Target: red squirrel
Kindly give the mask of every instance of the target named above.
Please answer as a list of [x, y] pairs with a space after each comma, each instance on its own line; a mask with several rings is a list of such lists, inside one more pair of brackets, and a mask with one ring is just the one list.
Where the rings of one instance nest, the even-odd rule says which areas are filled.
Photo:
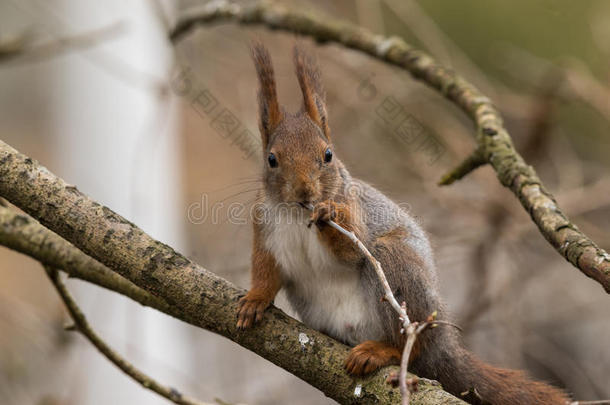
[[[325, 102], [325, 94], [317, 65], [297, 44], [294, 50], [296, 73], [303, 96], [303, 107], [296, 113], [286, 112], [278, 103], [274, 73], [269, 52], [261, 43], [252, 43], [252, 54], [260, 85], [258, 93], [260, 131], [264, 158], [262, 203], [257, 206], [252, 255], [251, 288], [239, 303], [237, 327], [245, 330], [261, 319], [282, 286], [292, 306], [305, 324], [353, 347], [345, 361], [346, 372], [356, 376], [366, 375], [384, 366], [400, 363], [405, 338], [400, 332], [398, 316], [386, 302], [382, 302], [383, 290], [370, 264], [352, 241], [326, 223], [331, 219], [357, 236], [380, 263], [398, 301], [405, 302], [410, 320], [423, 321], [436, 310], [440, 320], [447, 317], [439, 291], [432, 249], [425, 233], [412, 217], [380, 192], [364, 182], [352, 177], [336, 155], [333, 147]], [[447, 391], [474, 404], [512, 405], [517, 404], [568, 404], [568, 396], [559, 389], [528, 379], [523, 372], [497, 368], [484, 363], [463, 347], [455, 328], [443, 326], [424, 331], [418, 338], [411, 354], [409, 370], [423, 377], [438, 380]]]

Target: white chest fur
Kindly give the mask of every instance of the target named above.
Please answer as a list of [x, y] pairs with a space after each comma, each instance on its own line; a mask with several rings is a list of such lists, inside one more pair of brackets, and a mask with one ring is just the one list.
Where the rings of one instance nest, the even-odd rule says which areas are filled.
[[312, 327], [353, 345], [369, 339], [380, 339], [382, 335], [381, 327], [376, 320], [373, 303], [367, 302], [367, 296], [361, 288], [359, 270], [340, 263], [320, 239], [316, 227], [307, 228], [304, 221], [287, 212], [280, 212], [275, 218], [266, 235], [265, 244], [280, 266], [284, 278], [288, 283], [288, 297], [304, 322]]

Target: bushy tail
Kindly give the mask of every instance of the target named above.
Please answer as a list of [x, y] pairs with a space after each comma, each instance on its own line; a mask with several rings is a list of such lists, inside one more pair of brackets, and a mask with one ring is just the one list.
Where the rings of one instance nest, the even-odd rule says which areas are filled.
[[428, 341], [423, 353], [413, 361], [412, 369], [422, 376], [438, 380], [446, 391], [473, 404], [512, 405], [564, 405], [569, 403], [569, 397], [561, 390], [540, 382], [529, 379], [525, 372], [498, 368], [488, 365], [462, 347], [454, 334], [441, 331], [441, 327], [427, 332], [440, 332], [438, 337]]

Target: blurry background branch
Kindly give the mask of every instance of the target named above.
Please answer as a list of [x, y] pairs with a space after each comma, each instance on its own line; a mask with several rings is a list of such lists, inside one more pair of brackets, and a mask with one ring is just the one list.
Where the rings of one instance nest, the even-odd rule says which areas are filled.
[[[593, 76], [584, 64], [573, 58], [567, 58], [558, 65], [542, 58], [533, 55], [525, 50], [512, 45], [503, 45], [497, 54], [502, 56], [498, 61], [498, 66], [508, 74], [535, 87], [546, 81], [548, 73], [563, 80], [556, 82], [555, 97], [561, 100], [579, 99], [599, 112], [606, 120], [610, 121], [610, 89]], [[518, 66], [528, 66], [531, 72], [525, 74], [522, 70], [516, 69]], [[519, 72], [518, 78], [516, 73]]]
[[30, 34], [26, 33], [17, 36], [0, 38], [0, 62], [10, 62], [15, 63], [36, 62], [60, 55], [67, 52], [72, 52], [89, 48], [100, 44], [108, 40], [113, 39], [125, 32], [125, 24], [121, 22], [117, 22], [107, 26], [87, 32], [56, 39], [42, 43], [35, 44]]
[[[348, 351], [346, 346], [300, 323], [274, 307], [267, 311], [262, 323], [250, 331], [242, 332], [235, 327], [236, 304], [243, 291], [176, 252], [172, 248], [153, 239], [137, 227], [109, 209], [92, 200], [32, 160], [0, 141], [0, 195], [38, 220], [46, 227], [72, 243], [72, 247], [25, 216], [13, 215], [2, 208], [3, 231], [0, 235], [2, 241], [23, 251], [32, 250], [32, 256], [57, 264], [63, 261], [67, 269], [90, 265], [91, 261], [79, 253], [71, 257], [77, 248], [109, 267], [108, 271], [94, 263], [95, 276], [82, 276], [103, 281], [105, 287], [116, 286], [140, 302], [146, 302], [192, 324], [220, 334], [253, 351], [309, 383], [340, 403], [399, 403], [400, 395], [386, 383], [386, 377], [395, 368], [387, 368], [365, 379], [355, 381], [343, 371], [343, 363]], [[439, 386], [423, 380], [413, 398], [413, 403], [432, 404], [462, 404], [462, 401], [441, 390]], [[137, 286], [167, 303], [170, 307], [118, 280], [107, 280], [109, 271], [116, 272]], [[32, 237], [30, 243], [15, 243], [16, 235]], [[80, 274], [91, 271], [80, 267]]]
[[508, 131], [504, 128], [501, 116], [489, 99], [468, 82], [453, 71], [444, 67], [422, 51], [413, 48], [398, 37], [383, 37], [343, 21], [327, 19], [309, 12], [294, 10], [278, 3], [261, 1], [244, 6], [226, 1], [209, 2], [200, 10], [195, 10], [181, 18], [169, 36], [174, 43], [198, 25], [215, 22], [230, 21], [246, 24], [262, 24], [274, 29], [280, 29], [311, 36], [319, 42], [333, 41], [368, 54], [409, 71], [415, 78], [421, 80], [437, 90], [463, 110], [476, 124], [476, 146], [473, 153], [464, 160], [458, 167], [443, 178], [442, 182], [448, 184], [465, 176], [484, 162], [491, 164], [501, 183], [512, 191], [532, 218], [547, 241], [564, 257], [584, 274], [601, 284], [606, 291], [610, 294], [610, 255], [577, 228], [560, 209], [553, 196], [544, 186], [533, 167], [529, 166], [515, 149]]
[[62, 281], [58, 270], [52, 267], [44, 265], [47, 274], [65, 305], [74, 323], [65, 328], [68, 330], [78, 331], [96, 347], [102, 355], [106, 357], [122, 371], [144, 387], [151, 390], [173, 402], [180, 405], [207, 405], [199, 401], [185, 396], [175, 388], [164, 386], [138, 369], [126, 360], [104, 342], [102, 338], [92, 329], [82, 311], [74, 300]]

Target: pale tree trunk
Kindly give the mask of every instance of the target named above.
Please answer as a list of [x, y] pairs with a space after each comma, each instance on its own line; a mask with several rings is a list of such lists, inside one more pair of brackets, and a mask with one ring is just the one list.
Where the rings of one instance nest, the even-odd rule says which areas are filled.
[[[74, 50], [33, 65], [18, 65], [12, 68], [20, 100], [14, 100], [14, 92], [4, 93], [2, 105], [44, 106], [42, 116], [33, 108], [23, 108], [31, 117], [5, 116], [19, 130], [2, 132], [42, 134], [28, 141], [49, 153], [53, 169], [83, 188], [89, 194], [137, 222], [158, 239], [175, 246], [184, 247], [180, 196], [179, 145], [176, 104], [166, 89], [174, 55], [166, 39], [166, 32], [149, 0], [100, 2], [88, 0], [77, 2], [26, 2], [15, 4], [13, 14], [5, 14], [4, 27], [14, 28], [9, 32], [32, 30], [36, 40], [51, 41], [119, 23], [116, 35], [85, 50]], [[168, 377], [167, 364], [188, 374], [191, 370], [190, 344], [176, 345], [169, 342], [189, 342], [186, 327], [155, 311], [148, 311], [101, 289], [81, 283], [69, 284], [88, 316], [120, 351], [154, 375]], [[56, 378], [72, 382], [57, 390], [76, 403], [89, 404], [132, 403], [165, 404], [166, 400], [135, 385], [87, 344], [79, 339], [68, 357], [55, 367]], [[38, 122], [45, 130], [28, 130], [28, 122]], [[14, 15], [20, 16], [18, 23], [11, 26]], [[33, 84], [33, 70], [38, 84]]]
[[[178, 129], [170, 95], [162, 93], [171, 68], [172, 53], [163, 40], [163, 29], [148, 1], [100, 2], [90, 0], [82, 2], [68, 2], [70, 19], [65, 18], [66, 24], [78, 23], [80, 30], [87, 30], [117, 21], [125, 21], [125, 33], [107, 46], [90, 51], [91, 55], [78, 54], [69, 58], [60, 78], [61, 103], [57, 105], [57, 120], [55, 152], [60, 157], [58, 170], [76, 184], [81, 184], [88, 193], [141, 224], [149, 232], [164, 242], [184, 248], [184, 243], [180, 227], [179, 152]], [[114, 341], [115, 347], [154, 375], [168, 377], [167, 365], [189, 372], [189, 345], [168, 344], [177, 341], [188, 341], [185, 327], [154, 311], [144, 311], [125, 300], [117, 300], [114, 294], [79, 283], [75, 292], [91, 320]], [[153, 394], [146, 393], [84, 343], [73, 355], [76, 362], [87, 365], [86, 388], [74, 401], [86, 404], [130, 403], [166, 404], [166, 400]], [[136, 340], [144, 344], [134, 350]]]

